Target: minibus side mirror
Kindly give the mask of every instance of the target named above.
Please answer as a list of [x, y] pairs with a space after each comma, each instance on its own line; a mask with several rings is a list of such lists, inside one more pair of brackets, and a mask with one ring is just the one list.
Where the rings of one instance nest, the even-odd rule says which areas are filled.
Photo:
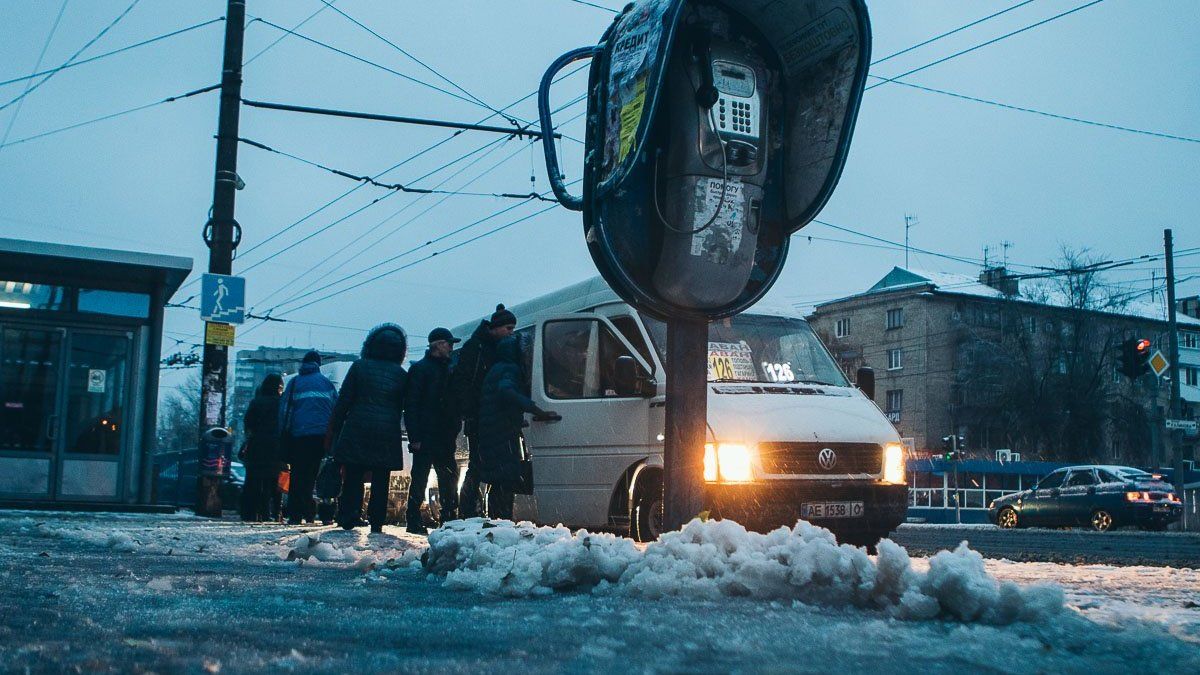
[[858, 388], [863, 391], [867, 398], [875, 400], [876, 387], [875, 374], [873, 369], [868, 367], [862, 367], [857, 369], [856, 378], [856, 383]]
[[617, 358], [614, 367], [614, 387], [618, 395], [624, 397], [638, 396], [643, 397], [652, 397], [657, 393], [650, 377], [636, 360], [632, 356], [624, 355]]

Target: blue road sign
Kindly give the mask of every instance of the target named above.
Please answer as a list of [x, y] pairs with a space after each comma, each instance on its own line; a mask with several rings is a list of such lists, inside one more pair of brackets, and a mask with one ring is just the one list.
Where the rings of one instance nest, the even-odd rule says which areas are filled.
[[245, 279], [241, 277], [217, 274], [205, 273], [202, 277], [201, 308], [201, 318], [205, 321], [232, 324], [242, 324], [245, 320]]

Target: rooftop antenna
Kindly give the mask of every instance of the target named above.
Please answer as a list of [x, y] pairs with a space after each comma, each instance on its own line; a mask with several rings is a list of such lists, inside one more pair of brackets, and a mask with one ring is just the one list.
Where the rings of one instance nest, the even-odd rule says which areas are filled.
[[904, 217], [905, 225], [905, 243], [904, 247], [905, 251], [905, 268], [909, 268], [909, 232], [911, 228], [919, 223], [917, 217], [906, 213]]
[[1001, 243], [1003, 250], [1003, 265], [1006, 269], [1008, 266], [1008, 249], [1015, 245], [1010, 240], [1005, 240]]
[[983, 266], [986, 271], [990, 266], [989, 258], [990, 250], [990, 245], [983, 245]]

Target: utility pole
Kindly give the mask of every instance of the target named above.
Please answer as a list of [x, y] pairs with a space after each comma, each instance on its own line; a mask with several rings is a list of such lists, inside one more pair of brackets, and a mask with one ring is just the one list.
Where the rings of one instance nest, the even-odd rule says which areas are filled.
[[[241, 238], [241, 229], [235, 218], [235, 194], [240, 181], [236, 173], [241, 95], [243, 49], [245, 22], [245, 0], [228, 0], [226, 14], [212, 211], [202, 233], [210, 252], [208, 269], [210, 273], [231, 274], [233, 254]], [[209, 344], [206, 339], [203, 356], [199, 434], [203, 435], [208, 428], [226, 426], [225, 409], [228, 372], [228, 348]], [[206, 475], [202, 469], [204, 442], [198, 443], [198, 478], [196, 511], [198, 515], [221, 517], [222, 507], [218, 491], [221, 476]]]
[[[1172, 419], [1182, 419], [1180, 394], [1179, 350], [1173, 255], [1173, 233], [1171, 229], [1164, 229], [1164, 238], [1169, 337], [1169, 352], [1170, 400], [1168, 417]], [[1184, 467], [1184, 448], [1183, 431], [1173, 429], [1170, 434], [1173, 457], [1173, 470], [1175, 489], [1182, 502], [1183, 514], [1182, 529], [1188, 529], [1188, 499], [1184, 487], [1186, 483]]]
[[704, 320], [674, 318], [667, 322], [667, 365], [664, 453], [664, 531], [678, 530], [705, 508], [704, 461], [707, 424], [708, 323]]

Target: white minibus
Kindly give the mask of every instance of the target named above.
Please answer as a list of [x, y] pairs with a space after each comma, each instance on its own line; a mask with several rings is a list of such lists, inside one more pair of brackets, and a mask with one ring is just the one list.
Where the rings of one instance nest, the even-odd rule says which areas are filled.
[[[829, 528], [844, 542], [871, 546], [904, 521], [908, 501], [904, 452], [898, 433], [867, 394], [850, 383], [805, 320], [792, 312], [752, 311], [710, 324], [708, 351], [708, 429], [704, 472], [714, 517], [730, 518], [760, 532], [804, 519]], [[559, 421], [531, 421], [523, 436], [533, 464], [534, 495], [517, 499], [515, 517], [545, 524], [626, 532], [640, 540], [654, 540], [661, 531], [665, 394], [665, 324], [630, 307], [598, 277], [515, 306], [530, 396], [541, 408], [561, 414]], [[465, 339], [478, 327], [478, 321], [455, 328], [454, 334]], [[873, 389], [871, 373], [858, 378], [865, 388]]]

